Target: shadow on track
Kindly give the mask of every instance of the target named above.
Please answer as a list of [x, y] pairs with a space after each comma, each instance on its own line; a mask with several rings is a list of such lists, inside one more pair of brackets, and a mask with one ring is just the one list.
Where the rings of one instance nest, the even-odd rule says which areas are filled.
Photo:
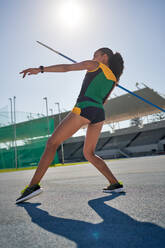
[[94, 248], [145, 248], [149, 247], [152, 248], [164, 248], [165, 240], [165, 229], [155, 224], [150, 223], [146, 222], [141, 222], [137, 221], [131, 217], [124, 213], [114, 208], [105, 204], [105, 201], [109, 201], [119, 196], [124, 194], [114, 194], [103, 197], [96, 199], [90, 200], [88, 203], [91, 208], [104, 220], [97, 224], [93, 224], [91, 219], [91, 223], [78, 220], [69, 219], [56, 217], [56, 216], [49, 215], [49, 213], [37, 207], [42, 204], [38, 203], [24, 203], [17, 205], [20, 207], [24, 207], [27, 212], [31, 218], [32, 222], [49, 232], [62, 236], [76, 243], [78, 248], [83, 248], [87, 247]]

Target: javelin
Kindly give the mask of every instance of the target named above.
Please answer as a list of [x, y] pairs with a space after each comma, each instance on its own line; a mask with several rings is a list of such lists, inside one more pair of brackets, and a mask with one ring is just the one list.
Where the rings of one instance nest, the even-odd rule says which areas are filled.
[[[165, 109], [162, 108], [156, 105], [142, 97], [138, 95], [131, 91], [130, 91], [122, 86], [118, 84], [117, 83], [117, 87], [118, 87], [129, 93], [134, 96], [147, 103], [162, 111], [163, 112], [165, 112]], [[52, 51], [61, 56], [69, 60], [74, 63], [76, 63], [78, 62], [61, 53], [55, 50], [41, 42], [37, 41], [36, 42]]]
[[78, 63], [74, 60], [73, 60], [70, 58], [57, 51], [46, 45], [41, 42], [37, 41], [36, 42], [45, 47], [52, 51], [65, 58], [69, 60], [74, 63]]

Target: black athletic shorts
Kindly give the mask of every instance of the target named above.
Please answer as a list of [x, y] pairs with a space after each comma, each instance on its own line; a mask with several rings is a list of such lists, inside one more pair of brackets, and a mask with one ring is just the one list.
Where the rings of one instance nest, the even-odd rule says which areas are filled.
[[88, 119], [92, 124], [104, 121], [105, 119], [105, 112], [102, 104], [97, 103], [90, 101], [85, 101], [81, 102], [77, 102], [73, 109], [72, 108], [72, 112], [81, 116]]

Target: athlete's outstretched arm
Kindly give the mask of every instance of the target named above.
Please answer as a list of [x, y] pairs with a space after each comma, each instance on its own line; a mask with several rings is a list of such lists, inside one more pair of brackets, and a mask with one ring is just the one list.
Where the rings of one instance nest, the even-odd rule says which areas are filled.
[[[72, 71], [85, 70], [92, 71], [90, 70], [95, 70], [98, 66], [99, 65], [97, 61], [92, 60], [88, 60], [79, 63], [71, 64], [66, 64], [54, 65], [46, 67], [44, 67], [44, 72], [65, 72]], [[24, 70], [19, 73], [22, 74], [23, 74], [23, 78], [27, 75], [37, 74], [41, 72], [41, 69], [39, 68], [30, 68], [25, 70]]]

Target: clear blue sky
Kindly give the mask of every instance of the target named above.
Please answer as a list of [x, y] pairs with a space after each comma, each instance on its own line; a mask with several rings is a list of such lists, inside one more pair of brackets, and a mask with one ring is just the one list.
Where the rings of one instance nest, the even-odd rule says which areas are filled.
[[[165, 0], [72, 0], [72, 7], [76, 1], [78, 16], [75, 15], [70, 8], [65, 6], [69, 0], [16, 0], [12, 1], [8, 0], [0, 0], [0, 21], [1, 25], [0, 32], [1, 57], [0, 64], [1, 71], [0, 96], [0, 109], [9, 104], [9, 97], [17, 96], [16, 105], [17, 110], [37, 113], [43, 111], [43, 97], [47, 96], [48, 100], [49, 108], [54, 108], [54, 102], [60, 102], [62, 109], [70, 110], [73, 106], [79, 93], [85, 72], [52, 73], [42, 74], [35, 76], [30, 76], [24, 79], [18, 74], [22, 70], [31, 67], [37, 67], [41, 65], [50, 65], [62, 63], [69, 63], [68, 61], [37, 44], [36, 40], [43, 42], [78, 61], [84, 60], [92, 58], [94, 51], [101, 47], [108, 47], [115, 51], [119, 51], [123, 56], [125, 63], [125, 69], [120, 81], [121, 85], [131, 90], [136, 90], [135, 83], [140, 82], [145, 83], [150, 87], [159, 92], [165, 94], [165, 82], [164, 78], [165, 58]], [[115, 89], [114, 93], [119, 95], [125, 93], [121, 90]]]

